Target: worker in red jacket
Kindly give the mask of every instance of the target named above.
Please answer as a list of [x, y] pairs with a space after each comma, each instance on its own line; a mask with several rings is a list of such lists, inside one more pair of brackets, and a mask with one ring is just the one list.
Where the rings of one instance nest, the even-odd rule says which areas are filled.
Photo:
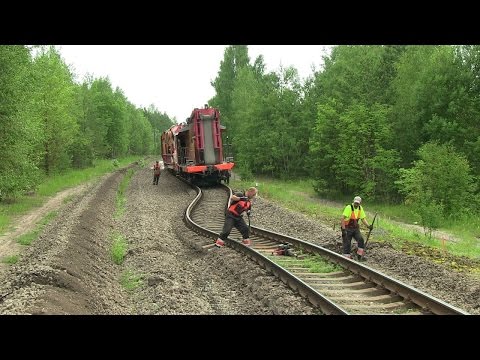
[[249, 217], [252, 205], [251, 200], [256, 196], [258, 191], [255, 187], [250, 187], [245, 193], [239, 192], [232, 195], [230, 199], [231, 203], [228, 209], [222, 231], [214, 244], [218, 247], [223, 247], [226, 239], [229, 235], [233, 227], [237, 228], [242, 235], [243, 239], [242, 243], [247, 246], [251, 246], [250, 233], [249, 228], [246, 224], [242, 216], [245, 211]]

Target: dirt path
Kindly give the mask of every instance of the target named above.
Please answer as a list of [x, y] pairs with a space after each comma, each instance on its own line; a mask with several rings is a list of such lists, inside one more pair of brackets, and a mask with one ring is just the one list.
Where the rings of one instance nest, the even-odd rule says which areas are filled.
[[[440, 230], [433, 230], [432, 233], [432, 237], [442, 240], [444, 240], [454, 242], [458, 242], [461, 240], [448, 232]], [[399, 222], [394, 220], [388, 219], [388, 221], [400, 227], [414, 231], [423, 235], [425, 234], [424, 229], [422, 226], [414, 224], [407, 224]]]
[[[87, 188], [88, 184], [84, 184], [76, 187], [67, 189], [58, 193], [52, 197], [44, 204], [40, 207], [32, 210], [28, 213], [13, 221], [13, 230], [8, 231], [0, 235], [0, 260], [8, 256], [19, 254], [24, 248], [15, 240], [20, 236], [34, 230], [37, 224], [41, 219], [52, 211], [57, 210], [64, 204], [64, 200], [79, 194]], [[5, 264], [0, 262], [0, 272], [8, 266]]]
[[109, 235], [113, 227], [112, 215], [115, 208], [115, 199], [116, 189], [126, 170], [120, 170], [105, 176], [98, 182], [90, 184], [71, 201], [60, 208], [58, 216], [44, 228], [41, 235], [29, 246], [25, 248], [19, 261], [0, 274], [0, 314], [120, 314], [128, 313], [128, 303], [125, 299], [118, 280], [118, 270], [109, 257]]

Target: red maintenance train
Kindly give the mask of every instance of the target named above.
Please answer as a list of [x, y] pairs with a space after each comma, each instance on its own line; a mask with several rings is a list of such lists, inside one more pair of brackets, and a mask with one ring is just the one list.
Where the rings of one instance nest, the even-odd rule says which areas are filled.
[[176, 174], [192, 182], [199, 183], [219, 183], [223, 180], [228, 183], [231, 174], [231, 170], [234, 166], [233, 157], [226, 156], [222, 140], [222, 133], [226, 128], [220, 124], [220, 113], [218, 109], [206, 106], [202, 109], [195, 108], [185, 123], [174, 125], [161, 134], [162, 152], [162, 156], [165, 166]]

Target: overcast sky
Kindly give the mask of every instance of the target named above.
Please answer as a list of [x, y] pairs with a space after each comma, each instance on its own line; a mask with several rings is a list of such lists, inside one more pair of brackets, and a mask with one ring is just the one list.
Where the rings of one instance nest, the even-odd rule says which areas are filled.
[[[88, 72], [97, 78], [108, 76], [114, 88], [118, 86], [122, 89], [128, 100], [138, 107], [147, 107], [153, 103], [160, 112], [166, 112], [171, 118], [176, 117], [178, 122], [184, 121], [195, 107], [202, 107], [215, 93], [210, 83], [218, 74], [220, 63], [223, 58], [225, 45], [106, 45], [59, 45], [59, 49], [65, 62], [71, 66], [80, 82]], [[329, 47], [317, 45], [248, 45], [251, 62], [262, 53], [268, 71], [277, 71], [280, 67], [295, 66], [302, 79], [312, 74], [312, 64], [318, 70], [322, 61], [322, 56]]]

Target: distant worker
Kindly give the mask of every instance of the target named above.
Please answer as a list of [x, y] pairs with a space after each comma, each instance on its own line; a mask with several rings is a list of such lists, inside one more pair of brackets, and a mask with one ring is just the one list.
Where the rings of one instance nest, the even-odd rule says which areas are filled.
[[206, 109], [210, 108], [209, 107], [208, 104], [205, 104], [204, 107]]
[[153, 167], [154, 178], [153, 181], [153, 185], [158, 185], [158, 183], [161, 171], [161, 167], [158, 160], [157, 160]]
[[250, 238], [250, 229], [246, 224], [241, 213], [246, 212], [249, 217], [252, 205], [251, 200], [257, 195], [258, 190], [254, 187], [250, 187], [245, 193], [239, 192], [236, 193], [231, 196], [231, 204], [227, 211], [227, 213], [222, 231], [214, 244], [218, 247], [223, 247], [226, 239], [234, 226], [242, 235], [243, 239], [242, 243], [247, 246], [251, 246], [252, 244]]
[[356, 196], [351, 204], [346, 205], [341, 221], [341, 226], [343, 245], [343, 256], [351, 259], [351, 240], [353, 236], [357, 242], [357, 257], [360, 261], [364, 255], [364, 240], [362, 235], [360, 232], [358, 220], [362, 220], [363, 224], [372, 231], [374, 225], [369, 225], [366, 219], [366, 215], [362, 206], [360, 205], [362, 201], [361, 197]]

